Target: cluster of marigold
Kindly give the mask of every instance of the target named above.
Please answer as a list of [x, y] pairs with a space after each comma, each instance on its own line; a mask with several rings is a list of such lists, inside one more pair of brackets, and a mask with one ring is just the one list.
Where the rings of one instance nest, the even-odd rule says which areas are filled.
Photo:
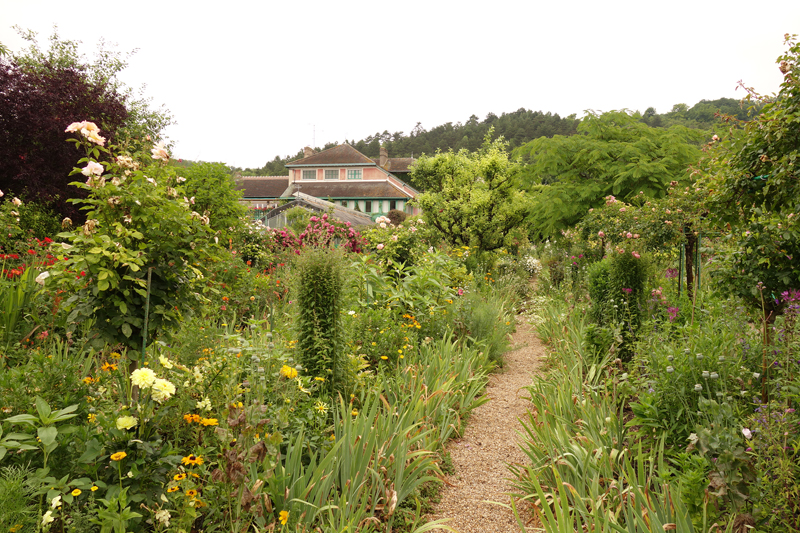
[[218, 419], [214, 418], [205, 418], [200, 415], [196, 414], [185, 414], [183, 417], [185, 421], [189, 424], [196, 423], [203, 426], [218, 426]]
[[421, 325], [420, 324], [416, 319], [415, 317], [409, 314], [405, 314], [401, 316], [406, 319], [411, 323], [405, 324], [401, 324], [401, 327], [410, 328], [414, 328], [421, 329]]

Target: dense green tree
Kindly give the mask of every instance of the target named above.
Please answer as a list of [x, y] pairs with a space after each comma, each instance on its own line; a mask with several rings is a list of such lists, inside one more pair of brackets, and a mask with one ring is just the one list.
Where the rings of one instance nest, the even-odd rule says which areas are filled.
[[482, 147], [474, 153], [466, 150], [441, 152], [432, 157], [424, 156], [418, 160], [411, 175], [411, 181], [427, 191], [418, 197], [417, 201], [423, 212], [425, 222], [437, 230], [448, 243], [455, 246], [476, 246], [482, 251], [494, 250], [504, 246], [508, 232], [523, 221], [527, 211], [523, 195], [517, 184], [518, 164], [510, 160], [505, 141], [501, 139], [491, 140], [491, 129], [487, 134]]
[[601, 205], [605, 196], [612, 195], [624, 200], [641, 193], [647, 197], [662, 197], [671, 182], [685, 178], [690, 165], [698, 161], [701, 154], [699, 144], [705, 136], [703, 132], [676, 125], [668, 129], [652, 128], [640, 121], [641, 116], [623, 111], [615, 111], [602, 114], [590, 113], [578, 126], [578, 135], [536, 139], [516, 152], [527, 152], [530, 162], [523, 173], [524, 185], [531, 194], [533, 234], [543, 237], [553, 235], [558, 231], [577, 222], [591, 208]]
[[200, 163], [188, 167], [180, 173], [186, 180], [183, 184], [183, 189], [187, 197], [193, 198], [194, 204], [194, 210], [200, 213], [208, 213], [211, 228], [224, 234], [237, 225], [240, 217], [246, 215], [246, 208], [239, 201], [242, 195], [242, 191], [237, 189], [228, 167], [221, 163]]

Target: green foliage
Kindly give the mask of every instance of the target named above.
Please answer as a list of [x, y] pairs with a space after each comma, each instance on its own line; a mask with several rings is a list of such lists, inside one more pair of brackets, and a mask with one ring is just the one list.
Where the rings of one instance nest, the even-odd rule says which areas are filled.
[[632, 344], [635, 340], [642, 318], [646, 295], [645, 290], [649, 275], [649, 263], [647, 259], [620, 249], [607, 258], [590, 266], [588, 280], [589, 294], [592, 304], [590, 311], [591, 318], [599, 327], [611, 328], [600, 335], [607, 337], [612, 331], [614, 336], [621, 335], [620, 353], [623, 360], [630, 360], [632, 356]]
[[[750, 88], [746, 100], [765, 103], [761, 114], [740, 128], [731, 128], [730, 133], [717, 143], [701, 167], [705, 175], [703, 184], [711, 193], [708, 204], [710, 213], [721, 225], [732, 224], [734, 229], [728, 239], [730, 247], [725, 267], [720, 277], [721, 283], [731, 285], [735, 293], [745, 298], [756, 308], [763, 308], [765, 318], [781, 312], [780, 302], [774, 301], [780, 293], [800, 286], [800, 273], [796, 259], [800, 250], [800, 236], [795, 219], [800, 208], [800, 189], [797, 166], [800, 156], [800, 44], [795, 36], [786, 34], [787, 52], [777, 59], [784, 78], [776, 98], [761, 97]], [[761, 302], [759, 281], [767, 297]]]
[[292, 231], [296, 234], [302, 233], [311, 222], [311, 218], [313, 214], [311, 211], [300, 206], [297, 206], [290, 209], [285, 212], [287, 224]]
[[516, 180], [518, 165], [510, 160], [506, 148], [506, 143], [501, 139], [491, 141], [488, 134], [483, 145], [476, 153], [466, 151], [439, 153], [432, 157], [420, 157], [411, 174], [412, 182], [426, 191], [417, 198], [417, 203], [422, 210], [425, 222], [437, 230], [445, 241], [454, 246], [477, 246], [481, 251], [494, 250], [504, 246], [508, 232], [522, 222], [528, 211], [522, 192], [518, 190]]
[[462, 298], [458, 300], [456, 323], [457, 327], [463, 328], [463, 332], [456, 330], [466, 339], [469, 346], [476, 346], [485, 351], [488, 359], [499, 366], [503, 366], [503, 354], [507, 351], [510, 344], [509, 337], [513, 330], [513, 321], [512, 310], [507, 307], [507, 298], [497, 292], [492, 291], [487, 293], [473, 292], [467, 294]]
[[299, 361], [307, 375], [325, 378], [335, 388], [338, 381], [344, 377], [341, 373], [343, 366], [342, 354], [343, 350], [342, 309], [344, 265], [343, 258], [335, 250], [310, 248], [304, 251], [296, 261], [296, 303], [298, 311], [297, 326]]
[[194, 210], [210, 217], [210, 227], [215, 231], [220, 232], [226, 237], [246, 214], [246, 207], [239, 203], [243, 192], [236, 189], [236, 185], [230, 174], [228, 167], [221, 163], [198, 163], [182, 170], [181, 174], [186, 180], [183, 184], [183, 192], [193, 200]]
[[749, 433], [748, 444], [756, 478], [753, 492], [762, 496], [756, 506], [756, 516], [760, 526], [769, 531], [792, 531], [800, 529], [800, 486], [798, 482], [800, 471], [798, 460], [800, 453], [800, 436], [797, 411], [784, 402], [772, 402], [758, 408], [745, 423], [745, 427]]
[[[66, 258], [57, 263], [51, 278], [59, 286], [73, 292], [66, 304], [70, 310], [69, 322], [73, 324], [93, 319], [98, 335], [97, 344], [122, 344], [132, 349], [140, 348], [145, 333], [149, 342], [192, 310], [199, 301], [195, 283], [202, 278], [203, 263], [211, 254], [209, 217], [192, 211], [190, 200], [180, 200], [178, 179], [162, 164], [155, 162], [141, 169], [139, 162], [128, 156], [118, 156], [115, 163], [97, 164], [96, 158], [108, 150], [87, 140], [72, 140], [85, 148], [87, 156], [78, 162], [87, 164], [83, 170], [75, 168], [72, 173], [88, 175], [88, 181], [72, 183], [88, 193], [87, 200], [77, 200], [88, 213], [84, 226], [58, 235], [70, 243], [63, 247]], [[145, 332], [145, 310], [149, 297], [149, 324]], [[166, 151], [160, 156], [157, 145], [152, 154], [167, 158]]]
[[425, 225], [423, 219], [411, 217], [401, 224], [395, 224], [389, 221], [388, 217], [379, 217], [376, 221], [377, 225], [365, 231], [364, 235], [370, 245], [376, 252], [376, 256], [383, 262], [390, 264], [401, 264], [407, 266], [415, 265], [425, 254], [430, 246], [430, 231]]
[[519, 150], [530, 157], [530, 167], [525, 170], [529, 180], [524, 186], [531, 192], [533, 198], [532, 217], [534, 234], [550, 236], [580, 220], [589, 209], [599, 206], [603, 197], [611, 195], [627, 200], [642, 191], [647, 198], [663, 197], [670, 182], [683, 178], [689, 166], [700, 158], [699, 144], [705, 133], [678, 126], [666, 130], [650, 127], [639, 121], [637, 116], [624, 111], [613, 111], [601, 115], [589, 114], [578, 127], [578, 135], [535, 140]]
[[35, 531], [38, 518], [38, 509], [32, 504], [33, 496], [39, 488], [29, 479], [32, 472], [20, 466], [10, 466], [0, 468], [0, 531]]

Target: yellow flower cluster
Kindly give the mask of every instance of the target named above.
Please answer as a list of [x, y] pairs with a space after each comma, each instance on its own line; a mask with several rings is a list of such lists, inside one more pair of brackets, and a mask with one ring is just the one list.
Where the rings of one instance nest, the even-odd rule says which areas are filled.
[[298, 373], [296, 369], [287, 365], [283, 365], [280, 370], [280, 375], [288, 379], [293, 379], [297, 377]]

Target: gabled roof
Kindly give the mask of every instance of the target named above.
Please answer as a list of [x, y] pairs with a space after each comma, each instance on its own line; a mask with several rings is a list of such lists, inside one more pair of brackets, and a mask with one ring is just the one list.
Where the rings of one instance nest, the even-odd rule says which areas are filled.
[[280, 198], [288, 186], [288, 176], [249, 176], [247, 177], [242, 177], [241, 182], [237, 185], [237, 189], [243, 191], [243, 199], [249, 199], [253, 198], [264, 199]]
[[398, 187], [386, 181], [354, 180], [307, 181], [297, 180], [292, 185], [292, 190], [285, 192], [284, 196], [290, 195], [298, 184], [300, 193], [318, 198], [348, 199], [364, 198], [369, 199], [406, 199], [415, 197], [413, 192], [404, 192]]
[[342, 144], [297, 160], [290, 162], [285, 165], [287, 168], [299, 166], [322, 166], [329, 165], [338, 166], [357, 165], [376, 166], [375, 162], [365, 156], [348, 144]]
[[411, 171], [410, 167], [417, 159], [410, 157], [408, 158], [388, 158], [387, 164], [384, 168], [390, 172], [395, 173], [395, 172], [406, 173]]

